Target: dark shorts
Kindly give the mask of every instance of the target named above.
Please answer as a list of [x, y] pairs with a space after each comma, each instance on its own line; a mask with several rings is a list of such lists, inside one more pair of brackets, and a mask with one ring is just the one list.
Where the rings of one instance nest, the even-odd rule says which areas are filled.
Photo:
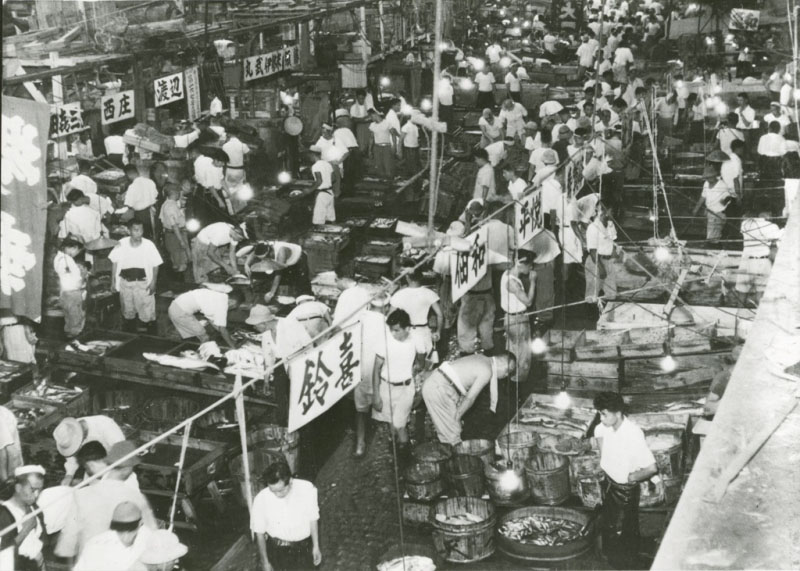
[[267, 555], [270, 563], [276, 571], [284, 571], [303, 570], [314, 569], [312, 550], [312, 542], [310, 538], [288, 545], [281, 545], [271, 538], [267, 538]]

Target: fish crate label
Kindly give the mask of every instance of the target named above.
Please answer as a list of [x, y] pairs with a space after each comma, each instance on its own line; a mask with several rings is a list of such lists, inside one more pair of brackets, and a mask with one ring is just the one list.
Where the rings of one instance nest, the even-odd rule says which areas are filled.
[[537, 234], [542, 230], [541, 190], [537, 190], [519, 199], [515, 205], [515, 221], [516, 243], [521, 246], [527, 243]]
[[183, 72], [179, 72], [165, 77], [159, 78], [154, 81], [154, 94], [156, 107], [162, 106], [173, 102], [181, 100], [185, 98]]
[[184, 70], [186, 96], [188, 115], [188, 120], [193, 121], [201, 115], [201, 102], [199, 76], [199, 70], [197, 65]]
[[486, 275], [488, 264], [488, 228], [483, 226], [465, 238], [471, 245], [470, 250], [466, 252], [453, 252], [451, 256], [451, 281], [453, 302], [458, 300]]
[[134, 98], [134, 90], [129, 90], [104, 96], [101, 100], [101, 122], [103, 125], [110, 124], [133, 118], [135, 113]]
[[357, 323], [344, 329], [331, 339], [290, 361], [291, 383], [288, 431], [295, 431], [325, 412], [355, 388], [361, 380], [361, 324]]
[[263, 54], [246, 58], [243, 61], [243, 65], [244, 81], [251, 81], [272, 75], [281, 71], [292, 69], [298, 65], [299, 55], [297, 46], [291, 46]]
[[80, 103], [71, 103], [54, 107], [54, 111], [50, 117], [50, 127], [49, 138], [54, 139], [84, 130], [83, 113]]

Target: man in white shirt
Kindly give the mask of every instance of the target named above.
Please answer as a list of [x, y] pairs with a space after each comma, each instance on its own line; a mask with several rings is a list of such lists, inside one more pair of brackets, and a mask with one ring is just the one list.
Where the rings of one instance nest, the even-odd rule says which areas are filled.
[[127, 146], [122, 136], [116, 133], [114, 133], [104, 138], [104, 146], [108, 160], [116, 167], [120, 169], [124, 169], [124, 166], [128, 164], [128, 151]]
[[494, 42], [486, 48], [485, 54], [488, 59], [490, 64], [496, 64], [500, 62], [502, 51], [503, 53], [502, 47], [496, 42]]
[[[12, 530], [0, 539], [0, 569], [17, 570], [44, 569], [43, 546], [44, 525], [41, 516], [30, 517], [36, 508], [36, 502], [44, 486], [45, 469], [37, 465], [19, 466], [13, 473], [13, 496], [0, 505], [0, 525], [3, 529], [12, 525]], [[20, 521], [27, 516], [26, 522]]]
[[80, 190], [74, 189], [68, 193], [67, 197], [71, 205], [69, 210], [65, 214], [60, 224], [58, 238], [72, 237], [85, 244], [102, 237], [103, 231], [100, 214], [94, 209], [89, 206], [89, 199]]
[[614, 222], [608, 219], [608, 212], [605, 205], [598, 203], [595, 218], [588, 227], [586, 233], [586, 245], [588, 253], [585, 263], [585, 298], [588, 303], [599, 299], [602, 293], [604, 297], [609, 298], [607, 315], [609, 321], [613, 321], [615, 305], [613, 299], [617, 293], [616, 272], [613, 257], [615, 253], [615, 242], [617, 234]]
[[547, 118], [557, 114], [563, 109], [563, 105], [558, 101], [553, 100], [549, 100], [542, 103], [539, 107], [538, 116], [539, 114], [539, 120], [543, 121]]
[[155, 294], [159, 267], [163, 261], [154, 243], [143, 236], [143, 226], [140, 220], [132, 219], [128, 225], [130, 236], [121, 239], [109, 255], [109, 259], [112, 263], [112, 289], [119, 292], [121, 310], [124, 321], [122, 330], [133, 331], [137, 329], [136, 317], [142, 322], [151, 334], [155, 332], [156, 323], [155, 304]]
[[385, 344], [377, 352], [373, 368], [373, 419], [388, 423], [398, 442], [399, 452], [402, 463], [406, 463], [409, 455], [409, 440], [407, 427], [416, 392], [416, 376], [424, 368], [426, 352], [420, 338], [411, 335], [411, 323], [409, 315], [404, 310], [397, 309], [390, 313], [386, 319]]
[[[215, 222], [201, 229], [192, 241], [192, 254], [193, 272], [195, 283], [200, 284], [207, 281], [209, 272], [221, 268], [227, 272], [230, 277], [237, 273], [236, 244], [244, 238], [244, 234], [242, 230], [228, 223], [222, 222]], [[227, 257], [223, 256], [222, 249], [227, 249]]]
[[90, 164], [85, 162], [80, 162], [80, 173], [72, 178], [64, 187], [64, 191], [68, 192], [71, 189], [76, 189], [80, 190], [87, 196], [97, 194], [97, 184], [89, 175], [91, 168]]
[[144, 176], [140, 175], [139, 170], [135, 165], [128, 165], [125, 170], [130, 183], [125, 193], [124, 201], [124, 205], [130, 208], [134, 211], [134, 218], [142, 223], [144, 228], [144, 236], [149, 239], [153, 239], [154, 233], [154, 224], [153, 220], [154, 210], [154, 206], [158, 198], [158, 191], [155, 182]]
[[740, 295], [739, 304], [746, 308], [751, 301], [753, 307], [757, 307], [769, 277], [772, 265], [770, 257], [772, 246], [781, 238], [783, 231], [775, 224], [769, 221], [770, 213], [766, 210], [759, 212], [757, 206], [752, 208], [741, 224], [740, 229], [743, 239], [743, 250], [736, 281], [735, 289]]
[[628, 71], [634, 62], [634, 57], [632, 52], [628, 45], [624, 40], [615, 50], [614, 55], [613, 65], [612, 69], [614, 73], [614, 79], [618, 82], [627, 82], [627, 77]]
[[340, 116], [336, 121], [337, 128], [333, 131], [333, 138], [336, 144], [337, 148], [344, 150], [343, 158], [341, 164], [343, 170], [342, 181], [343, 190], [347, 192], [352, 192], [357, 182], [361, 180], [362, 176], [362, 157], [358, 142], [354, 133], [347, 125], [349, 117], [344, 116]]
[[16, 416], [6, 407], [0, 405], [0, 479], [5, 482], [12, 478], [16, 469], [23, 464], [22, 448], [18, 431], [18, 425]]
[[419, 138], [419, 127], [410, 119], [406, 119], [401, 129], [403, 157], [404, 166], [407, 175], [410, 176], [417, 174], [422, 167], [420, 159]]
[[75, 262], [74, 257], [80, 252], [80, 243], [76, 240], [67, 237], [61, 242], [59, 251], [56, 255], [53, 262], [54, 269], [59, 279], [60, 305], [65, 317], [64, 329], [65, 335], [70, 339], [77, 337], [83, 330], [85, 323], [85, 313], [84, 306], [86, 269], [82, 268]]
[[[417, 337], [424, 347], [426, 355], [430, 355], [434, 351], [435, 345], [441, 337], [443, 325], [443, 315], [439, 301], [439, 296], [430, 289], [422, 286], [423, 276], [419, 269], [406, 276], [408, 286], [397, 291], [390, 299], [391, 307], [395, 309], [401, 309], [409, 315], [411, 322], [412, 336]], [[432, 310], [436, 317], [436, 330], [432, 332], [427, 317]]]
[[531, 152], [542, 146], [541, 137], [537, 123], [533, 121], [530, 121], [525, 124], [524, 135], [524, 147], [526, 151]]
[[489, 163], [494, 169], [507, 157], [507, 148], [513, 144], [513, 139], [506, 139], [501, 141], [493, 142], [484, 149], [486, 151]]
[[779, 102], [773, 101], [770, 105], [770, 112], [764, 115], [764, 122], [768, 127], [772, 121], [777, 121], [781, 126], [780, 134], [785, 136], [787, 127], [791, 124], [791, 120], [783, 110]]
[[209, 326], [214, 329], [229, 346], [235, 349], [237, 346], [227, 330], [227, 318], [229, 311], [238, 307], [244, 300], [244, 295], [240, 290], [234, 289], [228, 293], [213, 290], [206, 288], [200, 288], [183, 293], [176, 297], [170, 305], [168, 311], [169, 318], [179, 335], [181, 339], [196, 338], [202, 342], [207, 342], [210, 338], [204, 324], [195, 315], [201, 314]]
[[584, 79], [587, 71], [594, 69], [594, 63], [597, 51], [599, 48], [599, 43], [595, 38], [595, 33], [590, 29], [582, 33], [581, 40], [582, 42], [578, 48], [576, 53], [579, 67], [578, 72], [578, 76], [579, 80]]
[[707, 219], [707, 227], [706, 240], [721, 240], [727, 218], [725, 211], [730, 201], [736, 198], [734, 190], [727, 186], [719, 176], [718, 170], [709, 164], [705, 169], [704, 174], [705, 181], [702, 193], [693, 211], [695, 217], [705, 207]]
[[536, 312], [535, 319], [539, 327], [544, 328], [548, 327], [553, 318], [553, 312], [551, 308], [555, 305], [555, 266], [556, 260], [561, 253], [561, 249], [554, 233], [549, 230], [545, 229], [536, 234], [527, 243], [520, 246], [520, 251], [527, 251], [533, 253], [533, 271], [532, 278], [535, 282], [535, 295], [533, 305]]
[[638, 509], [640, 494], [640, 485], [658, 473], [656, 461], [645, 440], [644, 432], [624, 414], [625, 404], [620, 393], [602, 392], [594, 398], [594, 406], [597, 411], [600, 423], [596, 425], [593, 436], [600, 441], [600, 465], [606, 475], [606, 487], [603, 504], [603, 546], [606, 554], [615, 566], [626, 568], [640, 568], [641, 564], [637, 564], [639, 533]]
[[450, 133], [454, 130], [452, 126], [453, 118], [453, 105], [454, 89], [452, 83], [452, 78], [449, 73], [443, 72], [438, 86], [439, 104], [439, 120], [447, 124], [447, 132]]
[[311, 482], [294, 478], [288, 465], [280, 461], [272, 463], [265, 471], [263, 477], [266, 487], [257, 494], [253, 501], [250, 518], [250, 529], [255, 534], [262, 567], [266, 570], [299, 569], [310, 569], [320, 564], [322, 559], [319, 543], [319, 508], [317, 498], [317, 490]]
[[99, 442], [107, 452], [115, 444], [125, 440], [124, 434], [118, 424], [110, 417], [103, 415], [95, 415], [80, 418], [66, 417], [54, 428], [53, 435], [57, 450], [66, 459], [65, 466], [66, 477], [71, 479], [77, 471], [79, 466], [75, 456], [84, 444], [94, 441]]
[[[516, 68], [519, 66], [514, 66], [506, 73], [504, 80], [507, 88], [508, 96], [515, 102], [519, 103], [521, 100], [521, 82], [516, 73]], [[527, 111], [525, 111], [525, 115], [527, 115]]]
[[757, 150], [759, 157], [759, 167], [761, 175], [761, 180], [777, 179], [781, 177], [781, 159], [785, 152], [786, 139], [780, 134], [781, 128], [781, 124], [777, 121], [772, 121], [768, 127], [768, 132], [760, 137]]
[[505, 162], [502, 168], [502, 173], [504, 178], [508, 184], [508, 192], [512, 199], [516, 201], [520, 200], [524, 196], [528, 186], [527, 182], [519, 174], [515, 165], [510, 162]]
[[141, 527], [141, 511], [138, 506], [131, 502], [122, 502], [114, 508], [111, 520], [110, 529], [93, 537], [87, 542], [72, 571], [128, 571], [134, 569], [145, 549], [151, 530], [146, 527]]
[[476, 105], [480, 109], [488, 108], [492, 109], [495, 105], [494, 94], [494, 88], [495, 78], [491, 71], [481, 70], [475, 75], [475, 83], [477, 84], [478, 90]]
[[322, 225], [328, 222], [332, 222], [336, 220], [334, 201], [334, 192], [333, 185], [334, 167], [329, 161], [323, 160], [317, 147], [312, 146], [311, 150], [317, 158], [312, 166], [311, 171], [314, 177], [314, 182], [304, 193], [307, 195], [315, 194], [315, 198], [312, 216], [312, 224], [317, 225]]
[[743, 162], [742, 158], [744, 150], [744, 142], [738, 139], [731, 142], [731, 151], [728, 155], [729, 159], [721, 164], [720, 173], [720, 177], [727, 186], [734, 191], [737, 197], [741, 200], [744, 192], [743, 185]]
[[374, 160], [375, 167], [379, 177], [390, 180], [393, 180], [395, 176], [395, 154], [393, 148], [394, 145], [391, 131], [393, 127], [386, 118], [383, 118], [379, 112], [373, 109], [371, 113], [372, 119], [369, 129], [372, 133], [372, 139], [370, 147], [370, 153]]
[[234, 126], [229, 126], [226, 131], [228, 139], [222, 146], [222, 150], [228, 155], [228, 163], [225, 170], [225, 188], [231, 198], [237, 202], [234, 205], [234, 211], [237, 212], [244, 208], [246, 200], [237, 197], [237, 192], [246, 181], [245, 162], [245, 157], [250, 151], [250, 147], [239, 139], [240, 132], [238, 128]]
[[522, 139], [524, 133], [525, 119], [528, 113], [524, 106], [508, 97], [503, 103], [498, 117], [505, 127], [505, 136], [514, 139]]
[[371, 136], [368, 128], [370, 123], [369, 108], [366, 103], [366, 91], [362, 89], [358, 89], [355, 94], [356, 100], [351, 106], [349, 112], [351, 119], [355, 125], [355, 135], [359, 145], [362, 154], [368, 153], [370, 144]]
[[[499, 299], [501, 307], [505, 313], [504, 320], [506, 331], [506, 350], [517, 356], [515, 381], [522, 383], [527, 382], [531, 364], [532, 354], [530, 346], [531, 338], [530, 316], [528, 314], [529, 308], [533, 305], [536, 293], [536, 277], [533, 267], [535, 254], [525, 250], [519, 250], [517, 254], [515, 263], [502, 274], [499, 284], [500, 294]], [[528, 282], [527, 289], [522, 281], [524, 277]]]

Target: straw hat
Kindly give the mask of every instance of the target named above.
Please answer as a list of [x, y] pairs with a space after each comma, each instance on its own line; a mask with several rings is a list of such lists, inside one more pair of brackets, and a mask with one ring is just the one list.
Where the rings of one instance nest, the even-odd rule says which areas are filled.
[[249, 316], [245, 321], [248, 325], [255, 325], [271, 321], [277, 318], [267, 306], [258, 304], [260, 305], [255, 305], [251, 308]]
[[82, 426], [76, 418], [70, 417], [66, 417], [58, 424], [53, 433], [53, 437], [55, 441], [58, 452], [65, 457], [70, 457], [77, 453], [84, 441], [84, 431]]
[[157, 565], [171, 562], [184, 556], [188, 552], [188, 547], [180, 542], [177, 536], [172, 532], [168, 530], [154, 530], [148, 537], [145, 550], [140, 559], [141, 563], [148, 565]]

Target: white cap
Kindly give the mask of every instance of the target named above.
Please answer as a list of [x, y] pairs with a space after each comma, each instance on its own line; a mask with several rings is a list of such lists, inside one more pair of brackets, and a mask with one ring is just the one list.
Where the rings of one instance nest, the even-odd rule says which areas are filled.
[[30, 474], [38, 474], [44, 476], [46, 472], [44, 468], [40, 465], [24, 465], [26, 466], [21, 466], [15, 469], [14, 474], [15, 477], [19, 477], [24, 476]]
[[349, 112], [345, 109], [337, 109], [335, 112], [335, 118], [344, 117], [349, 117]]
[[209, 111], [211, 115], [218, 115], [222, 113], [223, 109], [221, 100], [219, 98], [215, 97], [210, 104]]

